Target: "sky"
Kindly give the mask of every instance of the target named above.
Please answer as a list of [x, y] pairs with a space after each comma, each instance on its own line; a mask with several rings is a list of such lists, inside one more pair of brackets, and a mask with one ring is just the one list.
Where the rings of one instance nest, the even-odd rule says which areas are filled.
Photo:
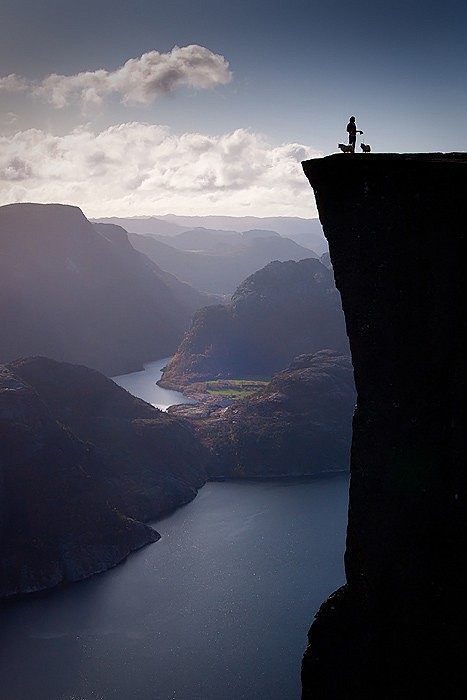
[[394, 0], [390, 2], [359, 0], [231, 0], [227, 3], [213, 0], [40, 0], [2, 0], [0, 28], [0, 204], [25, 201], [78, 204], [87, 216], [200, 215], [317, 216], [312, 192], [301, 170], [300, 161], [337, 152], [337, 143], [346, 141], [345, 127], [352, 114], [375, 152], [466, 151], [467, 136], [467, 3], [463, 0]]

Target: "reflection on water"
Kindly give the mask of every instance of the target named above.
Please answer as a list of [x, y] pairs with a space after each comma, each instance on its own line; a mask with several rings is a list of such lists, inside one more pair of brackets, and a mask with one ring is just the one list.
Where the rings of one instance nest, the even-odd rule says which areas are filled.
[[144, 366], [144, 370], [119, 376], [113, 377], [113, 381], [137, 397], [164, 411], [171, 405], [186, 404], [192, 404], [196, 402], [186, 397], [180, 392], [169, 390], [158, 386], [157, 383], [162, 375], [162, 369], [170, 362], [171, 357], [166, 357], [152, 362]]
[[156, 524], [162, 540], [131, 555], [125, 564], [82, 583], [18, 603], [4, 605], [0, 630], [0, 698], [15, 700], [300, 700], [300, 662], [306, 643], [307, 630], [320, 603], [344, 581], [343, 564], [348, 484], [346, 475], [332, 477], [290, 481], [211, 483], [202, 488], [197, 499]]

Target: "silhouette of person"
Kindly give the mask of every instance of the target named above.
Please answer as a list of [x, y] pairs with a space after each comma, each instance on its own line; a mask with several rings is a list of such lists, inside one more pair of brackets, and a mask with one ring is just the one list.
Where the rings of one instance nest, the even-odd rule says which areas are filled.
[[355, 152], [356, 136], [357, 133], [363, 134], [363, 131], [357, 129], [355, 122], [355, 116], [351, 116], [347, 125], [346, 129], [349, 135], [349, 144], [352, 148], [352, 152]]

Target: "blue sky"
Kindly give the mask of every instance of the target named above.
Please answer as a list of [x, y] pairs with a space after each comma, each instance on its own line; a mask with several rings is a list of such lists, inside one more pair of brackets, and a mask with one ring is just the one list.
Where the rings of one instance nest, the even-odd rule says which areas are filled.
[[[300, 159], [336, 152], [336, 142], [346, 140], [345, 124], [352, 113], [374, 151], [461, 151], [466, 149], [467, 83], [467, 2], [423, 2], [342, 2], [238, 0], [223, 4], [212, 0], [128, 1], [3, 0], [0, 28], [0, 201], [66, 201], [79, 204], [89, 215], [190, 214], [316, 215], [299, 166]], [[147, 76], [148, 60], [140, 58], [148, 53], [151, 73], [142, 93], [141, 76]], [[176, 74], [167, 71], [161, 83], [160, 72], [177, 63]], [[174, 54], [175, 47], [202, 47]], [[128, 59], [136, 59], [130, 73]]]

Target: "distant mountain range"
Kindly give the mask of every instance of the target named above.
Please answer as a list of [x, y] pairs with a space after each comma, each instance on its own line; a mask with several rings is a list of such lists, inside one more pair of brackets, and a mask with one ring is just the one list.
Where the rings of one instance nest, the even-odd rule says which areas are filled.
[[198, 228], [242, 232], [253, 230], [267, 230], [291, 239], [320, 255], [327, 250], [328, 246], [318, 219], [306, 219], [298, 217], [259, 217], [247, 216], [243, 217], [221, 216], [180, 216], [169, 214], [164, 216], [132, 217], [121, 218], [117, 217], [102, 218], [94, 220], [105, 223], [113, 223], [121, 226], [131, 233], [137, 233], [145, 235], [154, 234], [168, 236], [174, 236], [182, 232]]
[[246, 279], [238, 288], [227, 306], [211, 306], [198, 311], [176, 354], [164, 372], [160, 385], [176, 388], [183, 388], [190, 384], [216, 378], [235, 378], [268, 376], [286, 367], [296, 355], [329, 349], [345, 354], [350, 354], [339, 294], [335, 286], [332, 271], [315, 258], [300, 261], [272, 262]]
[[216, 294], [230, 295], [245, 278], [272, 261], [299, 260], [310, 257], [317, 257], [316, 253], [299, 245], [292, 240], [270, 231], [253, 230], [242, 233], [231, 231], [200, 229], [194, 229], [171, 237], [133, 234], [129, 234], [129, 240], [136, 249], [178, 278], [203, 291]]
[[119, 374], [140, 368], [144, 362], [173, 353], [180, 341], [194, 311], [214, 299], [182, 283], [133, 248], [124, 230], [114, 225], [91, 224], [77, 207], [54, 204], [13, 204], [0, 207], [0, 320], [2, 327], [0, 338], [0, 362], [7, 362], [20, 357], [40, 354], [56, 359], [85, 364], [111, 375]]

